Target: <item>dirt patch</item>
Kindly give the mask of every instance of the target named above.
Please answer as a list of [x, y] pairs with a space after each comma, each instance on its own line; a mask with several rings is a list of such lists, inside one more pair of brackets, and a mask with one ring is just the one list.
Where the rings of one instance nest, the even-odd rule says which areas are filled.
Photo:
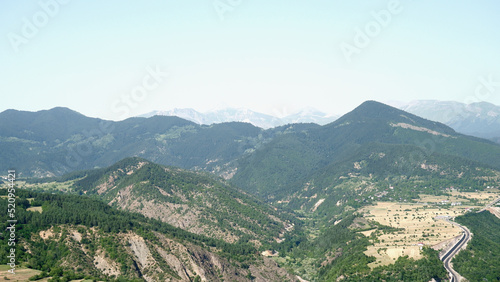
[[254, 281], [258, 282], [277, 281], [288, 281], [292, 282], [297, 281], [301, 281], [297, 277], [288, 273], [284, 268], [280, 268], [276, 262], [272, 259], [265, 257], [263, 258], [263, 262], [260, 266], [251, 265], [249, 269], [251, 273], [255, 278]]
[[100, 251], [94, 258], [94, 264], [96, 268], [100, 270], [106, 275], [116, 275], [116, 276], [120, 275], [120, 270], [119, 265], [115, 262], [106, 259], [104, 251]]
[[43, 211], [42, 207], [41, 206], [39, 207], [30, 207], [26, 209], [27, 211], [36, 212], [42, 213]]
[[[110, 204], [116, 203], [121, 209], [140, 213], [147, 217], [157, 219], [172, 225], [196, 234], [201, 234], [221, 239], [227, 242], [232, 243], [236, 242], [239, 238], [239, 237], [229, 232], [225, 232], [217, 228], [200, 222], [202, 211], [191, 207], [186, 204], [163, 203], [153, 200], [147, 200], [141, 197], [137, 198], [138, 197], [133, 198], [131, 195], [132, 186], [128, 186], [124, 190], [120, 191], [117, 197], [110, 202]], [[217, 221], [214, 219], [208, 219], [212, 221]]]
[[279, 253], [273, 250], [266, 250], [262, 252], [261, 255], [267, 257], [271, 257], [280, 255], [279, 254]]
[[[391, 123], [390, 125], [393, 127], [399, 127], [412, 130], [426, 132], [435, 135], [437, 135], [445, 137], [451, 137], [450, 135], [442, 133], [435, 131], [429, 129], [424, 127], [420, 127], [412, 125], [405, 123], [396, 123], [398, 124]], [[455, 138], [457, 137], [452, 137]]]
[[311, 212], [317, 211], [315, 210], [325, 201], [324, 197], [323, 199], [319, 199], [315, 204]]
[[137, 259], [137, 260], [141, 265], [144, 268], [150, 265], [152, 260], [152, 256], [150, 251], [143, 238], [135, 234], [129, 236], [128, 240], [130, 244], [130, 248]]
[[80, 242], [81, 242], [82, 238], [82, 234], [81, 234], [77, 231], [73, 230], [72, 233], [72, 237], [75, 241]]
[[461, 237], [459, 236], [452, 238], [448, 240], [446, 240], [432, 246], [433, 249], [436, 250], [442, 250], [447, 249], [452, 245], [456, 243], [456, 241]]
[[55, 235], [55, 233], [51, 230], [53, 229], [49, 229], [45, 231], [40, 231], [39, 234], [42, 239], [45, 240], [49, 239], [50, 237], [54, 237]]

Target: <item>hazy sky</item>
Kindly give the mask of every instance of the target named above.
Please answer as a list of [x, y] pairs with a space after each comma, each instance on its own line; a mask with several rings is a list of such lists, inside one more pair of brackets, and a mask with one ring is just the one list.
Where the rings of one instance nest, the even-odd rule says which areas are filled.
[[0, 111], [11, 108], [32, 111], [61, 106], [68, 107], [86, 115], [116, 120], [156, 110], [188, 107], [203, 111], [219, 107], [244, 107], [269, 114], [282, 115], [304, 107], [313, 107], [325, 112], [341, 114], [351, 110], [365, 100], [392, 101], [409, 101], [419, 99], [453, 100], [461, 102], [486, 101], [500, 105], [500, 2], [496, 0], [484, 1], [429, 1], [235, 0], [93, 1], [46, 0], [30, 1], [1, 0], [0, 5], [0, 94], [2, 99]]

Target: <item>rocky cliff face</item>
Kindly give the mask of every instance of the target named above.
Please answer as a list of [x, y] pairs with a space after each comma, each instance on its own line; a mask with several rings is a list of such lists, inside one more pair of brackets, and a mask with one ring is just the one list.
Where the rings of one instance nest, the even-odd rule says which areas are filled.
[[156, 238], [146, 238], [134, 232], [115, 234], [104, 233], [97, 228], [88, 228], [80, 226], [58, 226], [41, 232], [35, 236], [38, 242], [49, 244], [58, 243], [69, 249], [66, 256], [62, 258], [61, 265], [73, 268], [81, 273], [104, 275], [110, 277], [117, 277], [121, 276], [130, 279], [138, 278], [148, 281], [192, 281], [196, 279], [203, 281], [252, 281], [297, 281], [295, 277], [277, 265], [273, 260], [264, 257], [247, 265], [232, 261], [218, 255], [216, 249], [208, 250], [198, 246], [183, 242], [179, 242], [159, 233], [154, 233]]

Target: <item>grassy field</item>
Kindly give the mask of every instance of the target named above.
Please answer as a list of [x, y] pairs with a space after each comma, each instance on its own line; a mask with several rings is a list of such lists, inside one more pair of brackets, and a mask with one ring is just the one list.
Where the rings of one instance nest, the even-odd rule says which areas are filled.
[[[29, 278], [33, 276], [37, 275], [41, 273], [41, 271], [22, 267], [18, 268], [16, 266], [15, 274], [8, 273], [8, 270], [11, 268], [7, 265], [0, 265], [0, 281], [29, 281]], [[46, 282], [52, 277], [48, 277], [38, 280], [35, 281], [39, 282]], [[92, 282], [92, 280], [72, 280], [72, 282]]]
[[[69, 192], [73, 191], [72, 184], [73, 186], [74, 180], [63, 182], [55, 182], [43, 183], [31, 184], [21, 180], [17, 180], [15, 183], [18, 189], [39, 189], [43, 190], [47, 192]], [[0, 188], [8, 188], [8, 184], [6, 183], [0, 183]]]
[[66, 182], [53, 182], [37, 184], [28, 184], [24, 182], [17, 183], [21, 188], [26, 189], [41, 189], [50, 192], [60, 191], [63, 192], [70, 192], [74, 190], [70, 187], [72, 186], [74, 181], [68, 181]]
[[[30, 277], [37, 275], [42, 272], [41, 271], [25, 268], [16, 268], [15, 273], [16, 274], [12, 274], [7, 271], [11, 268], [7, 265], [0, 265], [0, 281], [28, 281]], [[36, 281], [48, 281], [48, 278], [44, 279], [38, 280]]]

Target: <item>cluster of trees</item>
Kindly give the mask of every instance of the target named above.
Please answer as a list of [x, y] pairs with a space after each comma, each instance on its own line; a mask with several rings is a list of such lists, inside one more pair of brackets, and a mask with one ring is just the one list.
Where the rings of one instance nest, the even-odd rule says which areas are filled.
[[417, 260], [411, 259], [406, 256], [398, 258], [394, 264], [376, 267], [367, 275], [361, 277], [360, 281], [422, 281], [422, 282], [434, 280], [438, 282], [447, 278], [447, 273], [442, 263], [439, 259], [438, 252], [430, 248], [424, 248], [422, 251], [424, 258]]

